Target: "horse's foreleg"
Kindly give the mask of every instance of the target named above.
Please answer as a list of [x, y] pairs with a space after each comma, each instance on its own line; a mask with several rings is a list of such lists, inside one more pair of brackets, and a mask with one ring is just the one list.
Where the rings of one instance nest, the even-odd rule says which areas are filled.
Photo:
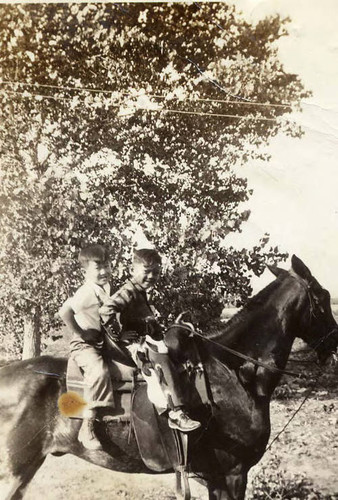
[[5, 500], [20, 500], [22, 499], [26, 489], [30, 482], [33, 477], [44, 461], [46, 457], [41, 457], [43, 458], [36, 459], [30, 463], [26, 467], [21, 470], [16, 472], [14, 475]]
[[232, 471], [224, 477], [224, 478], [209, 482], [208, 485], [209, 500], [244, 500], [247, 482], [247, 473]]

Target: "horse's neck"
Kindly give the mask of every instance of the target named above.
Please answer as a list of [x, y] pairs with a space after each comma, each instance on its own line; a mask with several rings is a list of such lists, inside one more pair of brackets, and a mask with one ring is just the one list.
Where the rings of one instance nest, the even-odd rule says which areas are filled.
[[288, 293], [280, 294], [274, 302], [272, 295], [266, 303], [255, 307], [245, 307], [216, 333], [209, 337], [218, 343], [232, 348], [257, 359], [267, 360], [282, 369], [286, 365], [291, 348], [296, 335], [297, 327], [299, 324], [295, 313], [291, 314], [292, 305]]

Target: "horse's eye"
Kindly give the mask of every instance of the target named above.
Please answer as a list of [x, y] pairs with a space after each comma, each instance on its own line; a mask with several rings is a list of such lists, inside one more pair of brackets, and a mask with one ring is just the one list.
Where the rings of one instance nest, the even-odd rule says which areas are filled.
[[327, 293], [324, 289], [320, 295], [320, 297], [318, 296], [313, 296], [314, 303], [316, 307], [320, 312], [322, 314], [326, 313], [325, 312], [325, 303], [327, 302], [328, 298], [328, 291]]

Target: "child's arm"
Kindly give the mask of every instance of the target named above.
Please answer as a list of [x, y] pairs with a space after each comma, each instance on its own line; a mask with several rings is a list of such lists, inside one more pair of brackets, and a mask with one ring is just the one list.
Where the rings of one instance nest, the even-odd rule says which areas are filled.
[[[124, 311], [126, 307], [130, 304], [134, 297], [133, 293], [129, 290], [128, 286], [124, 286], [114, 294], [114, 295], [110, 297], [105, 299], [103, 304], [99, 310], [102, 321], [104, 325], [109, 323], [113, 317], [115, 320], [119, 314]], [[124, 331], [119, 333], [119, 340], [126, 341], [130, 342], [138, 340], [139, 336], [138, 332], [132, 331]]]
[[108, 323], [112, 316], [116, 317], [116, 314], [123, 312], [126, 308], [131, 302], [134, 298], [133, 293], [126, 287], [128, 286], [124, 286], [110, 297], [105, 298], [103, 305], [100, 307], [99, 312], [101, 317], [104, 324]]
[[65, 303], [60, 310], [59, 314], [61, 318], [70, 331], [77, 334], [81, 336], [81, 338], [87, 342], [94, 342], [100, 339], [100, 332], [94, 329], [84, 330], [79, 326], [75, 319], [75, 314], [72, 308], [69, 304]]

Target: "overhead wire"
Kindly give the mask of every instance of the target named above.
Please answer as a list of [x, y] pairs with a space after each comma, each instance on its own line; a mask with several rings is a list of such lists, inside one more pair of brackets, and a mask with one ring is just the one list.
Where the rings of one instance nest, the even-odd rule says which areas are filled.
[[33, 83], [29, 83], [20, 81], [0, 80], [0, 85], [17, 85], [47, 88], [66, 91], [75, 91], [108, 94], [114, 94], [119, 93], [122, 95], [136, 98], [145, 96], [146, 97], [160, 99], [175, 99], [184, 102], [185, 100], [192, 101], [211, 102], [218, 103], [242, 105], [270, 107], [280, 107], [284, 108], [288, 107], [292, 108], [293, 104], [281, 103], [264, 103], [251, 101], [247, 102], [231, 100], [219, 99], [202, 98], [185, 96], [183, 99], [177, 96], [170, 96], [155, 94], [140, 93], [136, 94], [131, 92], [122, 92], [111, 90], [86, 87], [57, 85]]
[[[255, 102], [231, 93], [225, 89], [215, 80], [211, 79], [205, 75], [203, 71], [196, 62], [189, 57], [182, 57], [178, 52], [176, 47], [172, 47], [179, 58], [186, 60], [196, 68], [203, 76], [220, 90], [236, 100], [213, 99], [186, 97], [183, 99], [177, 96], [170, 96], [170, 99], [176, 99], [181, 102], [186, 100], [212, 103], [213, 102], [220, 104], [223, 103], [233, 105], [243, 104], [241, 105], [259, 106], [281, 108], [292, 108], [292, 104], [280, 103], [265, 103]], [[192, 111], [161, 108], [157, 109], [143, 108], [139, 106], [136, 109], [145, 111], [174, 113], [186, 115], [192, 115], [213, 117], [219, 117], [239, 119], [263, 121], [276, 122], [276, 118], [250, 116], [225, 113], [216, 113], [200, 111]], [[94, 88], [82, 87], [77, 87], [32, 83], [16, 81], [2, 80], [0, 84], [5, 85], [20, 85], [54, 89], [68, 91], [76, 91], [109, 94], [116, 94], [117, 91]], [[39, 94], [31, 94], [21, 93], [15, 90], [7, 91], [8, 94], [13, 93], [27, 97], [34, 97], [44, 99], [65, 100], [69, 100], [72, 98], [52, 96]], [[128, 96], [135, 98], [145, 96], [149, 98], [162, 99], [168, 99], [168, 96], [152, 94], [137, 94], [125, 92], [120, 92], [120, 95]], [[123, 14], [126, 14], [134, 20], [134, 17], [129, 13], [128, 9], [122, 8], [122, 6], [115, 3]], [[167, 46], [173, 46], [166, 40]], [[149, 31], [154, 31], [147, 27], [145, 28]], [[2, 94], [7, 92], [0, 89]], [[199, 9], [200, 8], [197, 3], [196, 5]]]
[[[239, 104], [255, 106], [276, 107], [286, 108], [288, 107], [292, 108], [293, 105], [289, 103], [266, 103], [256, 102], [239, 95], [234, 94], [223, 87], [215, 80], [206, 75], [203, 69], [193, 60], [187, 56], [182, 56], [174, 46], [167, 39], [165, 43], [172, 48], [180, 59], [185, 60], [195, 67], [200, 74], [217, 88], [236, 100], [232, 100], [234, 101], [218, 99], [194, 98], [186, 97], [183, 100], [194, 100], [202, 102], [210, 102], [232, 104], [230, 105]], [[116, 93], [116, 91], [93, 88], [61, 86], [56, 85], [32, 83], [13, 81], [1, 81], [0, 84], [5, 84], [34, 85], [47, 88], [51, 88], [70, 91], [83, 91], [97, 93]], [[124, 15], [127, 15], [135, 20], [134, 16], [131, 15], [129, 10], [124, 8], [121, 4], [114, 3]], [[140, 94], [151, 98], [162, 99], [167, 99], [167, 96], [152, 94]], [[201, 10], [202, 9], [197, 2], [194, 2], [195, 7]], [[146, 26], [147, 31], [154, 32], [149, 26]], [[139, 97], [132, 94], [124, 93], [122, 95], [130, 95], [133, 97]], [[172, 96], [172, 98], [182, 101], [179, 97]], [[219, 29], [225, 30], [221, 26], [215, 23]]]
[[225, 117], [229, 118], [233, 118], [249, 120], [266, 121], [271, 121], [276, 122], [277, 118], [258, 117], [254, 116], [243, 115], [225, 114], [219, 113], [197, 112], [192, 111], [176, 110], [166, 109], [162, 108], [161, 110], [168, 112], [182, 114], [198, 115], [203, 116]]
[[0, 94], [3, 95], [9, 94], [10, 95], [19, 95], [23, 97], [24, 98], [39, 98], [44, 99], [44, 98], [48, 99], [59, 100], [72, 100], [72, 98], [70, 97], [55, 96], [49, 95], [35, 94], [10, 90], [9, 91], [0, 89]]
[[[179, 110], [164, 108], [146, 108], [137, 106], [134, 111], [161, 112], [174, 113], [188, 115], [193, 115], [214, 117], [223, 118], [229, 118], [249, 120], [263, 121], [267, 121], [276, 122], [277, 118], [258, 117], [254, 116], [232, 114], [214, 113], [191, 111]], [[69, 97], [61, 97], [48, 95], [28, 93], [15, 91], [4, 91], [0, 89], [0, 94], [18, 95], [24, 98], [37, 98], [42, 99], [65, 100], [73, 100]], [[120, 104], [110, 104], [110, 106], [115, 107], [120, 107]], [[134, 112], [133, 109], [130, 114]]]

